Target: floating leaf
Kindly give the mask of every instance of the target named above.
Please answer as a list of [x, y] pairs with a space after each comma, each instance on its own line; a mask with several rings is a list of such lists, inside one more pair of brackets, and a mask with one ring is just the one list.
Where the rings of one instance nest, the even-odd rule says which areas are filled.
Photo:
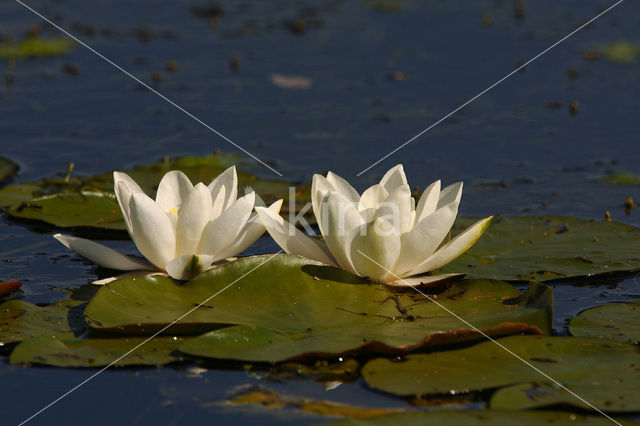
[[[463, 411], [452, 411], [410, 412], [407, 413], [384, 415], [365, 420], [355, 419], [347, 419], [330, 423], [331, 426], [364, 426], [395, 425], [412, 426], [435, 425], [480, 426], [490, 425], [495, 426], [511, 426], [515, 425], [528, 426], [535, 426], [551, 424], [566, 425], [607, 426], [612, 425], [612, 421], [603, 416], [590, 416], [568, 412], [552, 411], [515, 411], [517, 412], [487, 410]], [[622, 425], [637, 425], [637, 423], [620, 419], [616, 419]]]
[[[534, 280], [541, 281], [564, 278], [574, 278], [618, 271], [630, 271], [640, 268], [640, 228], [614, 222], [594, 221], [567, 217], [524, 216], [497, 218], [478, 242], [466, 253], [436, 273], [466, 273], [474, 277], [508, 280]], [[458, 233], [477, 219], [459, 218], [454, 227], [454, 234]]]
[[53, 56], [63, 55], [69, 52], [73, 45], [73, 41], [65, 37], [44, 39], [40, 38], [29, 38], [17, 43], [4, 43], [0, 44], [0, 59], [12, 58], [21, 59], [32, 57]]
[[385, 414], [396, 413], [403, 410], [396, 408], [376, 408], [350, 405], [331, 401], [300, 397], [292, 395], [280, 394], [271, 390], [259, 387], [253, 387], [245, 389], [229, 398], [228, 402], [237, 405], [257, 405], [264, 407], [275, 409], [292, 409], [307, 413], [325, 416], [341, 416], [358, 419], [367, 419]]
[[605, 183], [613, 185], [640, 185], [640, 175], [633, 174], [629, 173], [614, 173], [616, 174], [606, 175], [600, 179]]
[[211, 270], [180, 286], [164, 276], [128, 278], [112, 282], [101, 288], [84, 311], [89, 326], [100, 331], [115, 332], [150, 333], [170, 323], [200, 303], [204, 304], [174, 325], [173, 332], [191, 332], [214, 329], [227, 325], [244, 325], [204, 335], [185, 345], [182, 351], [203, 356], [261, 361], [277, 361], [307, 354], [333, 354], [365, 350], [393, 353], [410, 351], [420, 346], [442, 344], [477, 339], [479, 335], [444, 309], [450, 309], [487, 333], [495, 336], [519, 333], [548, 333], [550, 328], [551, 290], [535, 283], [525, 297], [509, 284], [498, 281], [478, 280], [460, 281], [435, 295], [438, 305], [411, 289], [393, 290], [378, 284], [373, 284], [339, 269], [320, 265], [296, 256], [280, 254], [244, 258]]
[[[0, 207], [10, 207], [9, 212], [14, 217], [40, 220], [61, 227], [71, 227], [78, 226], [108, 229], [125, 229], [121, 214], [113, 193], [113, 180], [112, 171], [87, 178], [78, 177], [45, 179], [35, 182], [10, 185], [0, 189]], [[165, 173], [172, 170], [181, 170], [194, 182], [209, 182], [227, 168], [234, 164], [238, 167], [239, 193], [243, 194], [246, 187], [252, 188], [269, 204], [279, 198], [284, 198], [283, 211], [288, 211], [289, 188], [292, 184], [284, 181], [260, 178], [248, 172], [256, 167], [244, 157], [231, 154], [223, 155], [191, 156], [164, 160], [155, 164], [139, 166], [127, 172], [149, 196], [155, 196], [158, 184]], [[296, 188], [296, 202], [301, 203], [295, 207], [298, 211], [309, 198], [309, 184]]]
[[35, 198], [36, 194], [41, 190], [41, 186], [35, 183], [23, 183], [19, 184], [10, 185], [0, 189], [0, 208], [6, 208], [16, 204], [28, 201]]
[[0, 156], [0, 183], [6, 179], [11, 177], [15, 175], [19, 170], [19, 166], [10, 160], [6, 158]]
[[79, 301], [70, 301], [58, 302], [42, 307], [37, 306], [20, 300], [11, 300], [0, 305], [0, 343], [4, 344], [16, 342], [35, 337], [47, 337], [72, 338], [83, 330], [84, 322], [79, 312], [70, 326], [69, 313], [83, 303]]
[[59, 227], [73, 227], [77, 226], [124, 230], [126, 229], [119, 206], [113, 195], [94, 192], [63, 193], [36, 198], [16, 205], [10, 208], [9, 212], [12, 216], [24, 219], [34, 219], [41, 220]]
[[600, 47], [599, 52], [610, 61], [620, 64], [627, 65], [634, 63], [637, 57], [640, 56], [640, 47], [630, 42], [624, 41], [616, 41]]
[[568, 405], [586, 409], [592, 409], [585, 401], [604, 411], [611, 412], [636, 412], [640, 410], [640, 394], [637, 389], [640, 382], [640, 368], [636, 367], [625, 369], [620, 368], [606, 371], [566, 383], [567, 388], [581, 397], [583, 401], [558, 386], [547, 383], [531, 383], [515, 385], [498, 390], [491, 398], [490, 405], [492, 409], [501, 410], [514, 410], [543, 407], [558, 405]]
[[[11, 353], [10, 362], [16, 364], [40, 364], [61, 367], [95, 367], [106, 366], [117, 360], [115, 366], [142, 365], [161, 365], [182, 360], [181, 356], [176, 350], [185, 340], [184, 338], [172, 337], [156, 337], [143, 344], [146, 339], [138, 337], [126, 337], [118, 338], [61, 340], [50, 337], [41, 337], [22, 341]], [[139, 347], [121, 359], [119, 358], [139, 345]]]
[[[639, 375], [640, 354], [634, 345], [602, 339], [566, 337], [530, 336], [511, 336], [498, 341], [503, 347], [489, 341], [459, 350], [416, 355], [409, 355], [404, 363], [380, 358], [372, 361], [363, 366], [362, 374], [367, 383], [374, 388], [399, 395], [462, 393], [530, 382], [552, 383], [550, 379], [534, 369], [533, 366], [559, 382], [571, 386], [578, 381], [587, 388], [600, 386], [598, 381], [605, 375], [609, 376], [610, 389], [620, 395], [628, 391], [628, 385], [621, 383], [621, 388], [614, 390], [616, 379]], [[603, 400], [590, 401], [603, 410], [609, 409]], [[626, 406], [625, 411], [640, 410], [640, 405]], [[583, 403], [577, 399], [576, 404]], [[518, 359], [515, 354], [523, 359]]]
[[633, 343], [640, 343], [640, 303], [636, 302], [629, 303], [614, 303], [589, 309], [572, 318], [570, 321], [569, 330], [573, 336], [588, 337], [602, 337], [615, 340]]

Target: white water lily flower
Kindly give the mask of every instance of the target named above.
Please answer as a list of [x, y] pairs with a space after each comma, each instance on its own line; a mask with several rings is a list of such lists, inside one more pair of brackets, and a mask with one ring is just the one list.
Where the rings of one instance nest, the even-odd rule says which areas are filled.
[[[179, 171], [171, 171], [164, 175], [159, 185], [155, 201], [146, 195], [135, 181], [123, 172], [114, 172], [114, 188], [129, 234], [140, 252], [152, 265], [147, 265], [90, 240], [59, 234], [54, 235], [62, 244], [86, 258], [106, 268], [129, 271], [152, 270], [165, 272], [173, 278], [181, 280], [189, 279], [210, 268], [215, 263], [244, 251], [264, 233], [265, 229], [253, 210], [255, 206], [264, 206], [262, 200], [252, 191], [237, 199], [237, 171], [233, 165], [213, 180], [208, 186], [202, 183], [193, 185], [185, 174]], [[271, 205], [267, 210], [278, 216], [282, 200]], [[109, 280], [101, 280], [96, 283], [103, 283]]]
[[413, 285], [437, 281], [457, 274], [434, 276], [419, 276], [444, 266], [469, 249], [480, 237], [489, 225], [492, 217], [480, 220], [450, 241], [446, 241], [457, 214], [462, 191], [462, 183], [453, 184], [441, 190], [441, 181], [436, 181], [425, 190], [416, 205], [401, 164], [386, 172], [380, 183], [369, 188], [361, 195], [344, 179], [331, 172], [326, 177], [315, 174], [311, 185], [313, 210], [324, 241], [309, 237], [279, 216], [276, 212], [261, 207], [255, 208], [271, 236], [285, 251], [338, 267], [360, 276], [367, 277], [375, 281], [395, 285]]

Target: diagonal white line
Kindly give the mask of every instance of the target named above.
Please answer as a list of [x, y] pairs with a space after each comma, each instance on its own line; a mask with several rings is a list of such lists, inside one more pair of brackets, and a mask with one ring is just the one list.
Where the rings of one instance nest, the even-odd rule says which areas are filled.
[[21, 422], [19, 426], [23, 425], [54, 405], [102, 373], [113, 365], [156, 337], [203, 305], [205, 304], [245, 277], [271, 260], [283, 250], [280, 250], [272, 255], [266, 260], [250, 270], [220, 290], [201, 302], [169, 324], [164, 327], [124, 354], [119, 357], [108, 365], [104, 367], [45, 406]]
[[358, 249], [358, 253], [359, 253], [395, 277], [400, 281], [409, 286], [414, 290], [459, 320], [480, 334], [487, 339], [494, 343], [507, 352], [537, 372], [593, 409], [603, 416], [619, 426], [623, 426], [619, 422], [614, 419], [577, 394], [566, 387], [543, 371], [536, 367], [508, 348], [488, 335], [487, 334], [434, 299], [414, 286], [409, 284], [397, 275]]
[[72, 39], [79, 44], [83, 46], [102, 59], [161, 98], [186, 115], [235, 147], [266, 167], [279, 176], [283, 176], [282, 174], [250, 152], [245, 149], [185, 109], [132, 74], [108, 58], [103, 55], [87, 44], [72, 34], [50, 20], [20, 0], [14, 0], [18, 3]]
[[498, 80], [494, 83], [471, 98], [432, 124], [428, 127], [399, 146], [357, 174], [357, 176], [360, 176], [389, 157], [445, 120], [483, 95], [509, 78], [513, 75], [551, 50], [614, 8], [625, 0], [618, 0], [618, 1], [579, 27], [556, 42], [533, 57], [515, 69]]

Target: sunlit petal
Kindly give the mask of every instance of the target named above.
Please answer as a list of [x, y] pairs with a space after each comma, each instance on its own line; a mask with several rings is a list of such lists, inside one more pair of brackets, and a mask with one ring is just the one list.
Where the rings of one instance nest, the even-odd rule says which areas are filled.
[[211, 217], [213, 219], [217, 217], [225, 210], [231, 206], [237, 200], [237, 189], [238, 181], [236, 168], [234, 164], [215, 178], [208, 186], [213, 202], [213, 211]]
[[122, 172], [114, 171], [113, 175], [114, 183], [114, 191], [122, 212], [129, 233], [131, 224], [129, 216], [129, 203], [132, 193], [142, 193], [143, 191], [135, 181], [126, 174]]
[[381, 185], [376, 184], [372, 186], [365, 190], [361, 197], [359, 201], [358, 210], [360, 211], [364, 211], [368, 209], [372, 209], [377, 210], [380, 203], [385, 201], [389, 195], [389, 192]]
[[[249, 219], [247, 223], [240, 232], [233, 244], [216, 255], [214, 261], [225, 259], [243, 252], [264, 234], [266, 229], [262, 222], [259, 218], [257, 213], [254, 213]], [[278, 200], [269, 206], [268, 209], [275, 214], [278, 215], [282, 206], [283, 200]]]
[[398, 164], [385, 173], [379, 184], [384, 187], [388, 192], [392, 192], [396, 188], [402, 185], [408, 184], [404, 171], [402, 164]]
[[174, 170], [165, 174], [159, 184], [156, 197], [156, 203], [166, 212], [170, 212], [173, 210], [179, 210], [182, 204], [189, 196], [193, 188], [193, 186], [188, 177], [181, 171]]
[[327, 246], [333, 257], [342, 268], [355, 274], [356, 272], [347, 252], [347, 238], [351, 236], [354, 230], [359, 229], [364, 222], [357, 209], [355, 204], [341, 193], [336, 191], [333, 191], [326, 194], [322, 202], [323, 207], [326, 211], [327, 216], [323, 234]]
[[149, 265], [139, 262], [108, 247], [90, 240], [57, 233], [53, 237], [71, 250], [91, 261], [106, 268], [120, 270], [130, 270], [153, 269]]
[[438, 202], [436, 208], [440, 208], [451, 203], [455, 202], [459, 203], [461, 199], [463, 186], [463, 182], [458, 182], [444, 188], [440, 193]]
[[402, 237], [402, 248], [400, 256], [394, 269], [401, 277], [406, 272], [427, 259], [435, 252], [450, 231], [456, 218], [458, 207], [458, 203], [452, 203], [437, 210], [432, 214], [423, 219], [413, 227], [414, 228]]
[[287, 253], [294, 254], [318, 261], [331, 266], [338, 266], [332, 257], [324, 242], [309, 237], [285, 220], [279, 215], [269, 209], [262, 207], [257, 207], [256, 210], [262, 222], [269, 233], [279, 246]]
[[392, 281], [396, 279], [392, 271], [400, 253], [401, 247], [400, 237], [396, 232], [395, 227], [389, 222], [382, 218], [377, 218], [374, 222], [367, 224], [363, 224], [360, 229], [355, 230], [347, 248], [350, 252], [350, 257], [356, 270], [358, 275], [367, 277], [380, 282]]
[[247, 222], [255, 205], [255, 193], [251, 192], [237, 200], [216, 219], [208, 223], [204, 229], [198, 252], [213, 256], [219, 260], [218, 254], [222, 252], [234, 243]]
[[164, 269], [166, 264], [175, 257], [175, 250], [176, 242], [174, 229], [167, 215], [159, 205], [146, 195], [141, 193], [137, 193], [132, 195], [130, 203], [130, 207], [132, 227], [132, 237], [140, 252], [153, 264], [160, 269]]
[[441, 181], [437, 180], [427, 187], [422, 194], [419, 200], [418, 204], [416, 208], [416, 213], [414, 223], [418, 223], [424, 218], [430, 215], [436, 210], [440, 196], [441, 185]]
[[334, 188], [352, 202], [357, 203], [360, 197], [359, 193], [344, 179], [333, 172], [329, 171], [326, 178], [333, 186]]
[[477, 222], [436, 251], [434, 254], [425, 261], [415, 267], [406, 274], [407, 276], [420, 274], [440, 268], [449, 263], [469, 249], [482, 235], [491, 223], [493, 215]]
[[196, 253], [205, 227], [209, 221], [209, 211], [212, 205], [211, 194], [208, 188], [202, 183], [198, 183], [184, 200], [181, 207], [177, 218], [176, 231], [176, 256]]

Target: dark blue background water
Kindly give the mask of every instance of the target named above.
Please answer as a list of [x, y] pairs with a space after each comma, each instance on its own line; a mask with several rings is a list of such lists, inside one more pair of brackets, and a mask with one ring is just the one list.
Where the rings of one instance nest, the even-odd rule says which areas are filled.
[[[640, 1], [628, 0], [502, 84], [360, 177], [356, 174], [613, 3], [609, 1], [524, 1], [524, 18], [516, 16], [513, 1], [404, 1], [399, 11], [381, 12], [362, 1], [221, 1], [222, 15], [216, 20], [194, 14], [193, 8], [213, 5], [205, 0], [142, 0], [50, 1], [34, 0], [26, 3], [280, 171], [288, 181], [308, 181], [315, 172], [335, 171], [362, 188], [375, 182], [387, 168], [403, 162], [411, 184], [423, 187], [439, 177], [446, 183], [465, 180], [462, 215], [554, 214], [600, 219], [608, 209], [616, 220], [640, 226], [639, 212], [624, 215], [624, 196], [640, 197], [638, 188], [604, 186], [599, 177], [614, 171], [638, 172], [640, 75], [638, 65], [623, 66], [606, 60], [586, 61], [582, 53], [618, 39], [640, 43]], [[74, 161], [75, 173], [88, 175], [154, 161], [166, 155], [206, 154], [218, 147], [224, 152], [237, 152], [233, 147], [84, 48], [78, 45], [67, 56], [17, 61], [14, 86], [0, 86], [0, 154], [21, 164], [15, 183], [55, 175]], [[284, 419], [262, 412], [216, 405], [205, 409], [203, 403], [221, 401], [234, 386], [259, 383], [280, 391], [359, 404], [404, 407], [406, 402], [370, 391], [359, 382], [328, 392], [313, 382], [274, 383], [242, 372], [212, 370], [193, 379], [188, 372], [168, 369], [109, 370], [35, 419], [33, 424], [175, 424], [234, 421], [277, 424]], [[96, 268], [66, 251], [49, 236], [55, 231], [45, 227], [14, 222], [0, 217], [0, 279], [22, 279], [25, 300], [39, 304], [64, 298], [63, 288], [80, 286], [96, 278]], [[5, 362], [0, 365], [3, 422], [16, 424], [89, 376], [90, 371], [15, 367]], [[616, 285], [556, 286], [556, 332], [565, 333], [565, 320], [583, 309], [610, 301], [638, 298], [640, 287], [633, 277]], [[27, 29], [43, 21], [13, 0], [0, 3], [1, 32], [20, 39]], [[278, 87], [269, 80], [272, 74], [297, 75], [312, 80], [310, 89], [294, 90]], [[273, 252], [277, 247], [265, 237], [249, 250], [253, 253]], [[290, 22], [298, 20], [307, 23], [303, 34], [292, 32]], [[60, 32], [43, 24], [43, 37], [61, 36]], [[170, 59], [178, 61], [179, 70], [173, 74], [164, 69]], [[295, 415], [286, 420], [304, 423], [318, 418]], [[132, 253], [131, 242], [119, 241], [112, 245]], [[80, 74], [73, 76], [62, 69], [67, 64], [76, 65]], [[571, 115], [568, 104], [579, 101], [578, 114]], [[262, 176], [275, 177], [267, 168], [257, 168]], [[484, 15], [492, 16], [492, 26], [482, 25]], [[154, 83], [154, 72], [162, 73], [164, 80]], [[577, 70], [577, 79], [569, 78], [569, 70]]]

